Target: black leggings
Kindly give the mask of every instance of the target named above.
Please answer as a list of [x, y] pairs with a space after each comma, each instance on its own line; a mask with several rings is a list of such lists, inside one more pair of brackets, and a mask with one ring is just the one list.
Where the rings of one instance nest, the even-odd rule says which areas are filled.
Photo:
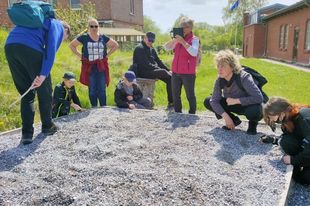
[[164, 69], [156, 69], [152, 71], [144, 71], [140, 73], [139, 77], [144, 78], [155, 79], [159, 79], [164, 82], [166, 83], [166, 88], [168, 103], [173, 103], [172, 91], [171, 86], [171, 73], [168, 71]]
[[[238, 105], [233, 105], [231, 106], [227, 105], [226, 98], [222, 98], [222, 99], [220, 102], [221, 105], [227, 114], [233, 119], [235, 119], [236, 118], [234, 114], [231, 113], [235, 113], [239, 115], [245, 115], [248, 120], [255, 122], [257, 122], [261, 120], [263, 115], [262, 112], [262, 106], [259, 104], [255, 104], [246, 106]], [[218, 114], [216, 114], [210, 104], [210, 101], [211, 97], [207, 97], [204, 102], [204, 106], [209, 110], [215, 113], [216, 117], [219, 119], [223, 118]]]

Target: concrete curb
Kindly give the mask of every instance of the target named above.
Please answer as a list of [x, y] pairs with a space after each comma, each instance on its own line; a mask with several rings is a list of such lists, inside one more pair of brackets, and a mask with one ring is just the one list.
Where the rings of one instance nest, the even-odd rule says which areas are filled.
[[281, 198], [278, 204], [278, 206], [287, 206], [288, 204], [288, 200], [290, 195], [292, 191], [292, 187], [294, 184], [294, 182], [292, 178], [293, 171], [293, 167], [292, 165], [288, 165], [286, 169], [286, 173], [285, 178], [286, 178], [286, 182], [285, 186], [284, 191], [281, 195]]

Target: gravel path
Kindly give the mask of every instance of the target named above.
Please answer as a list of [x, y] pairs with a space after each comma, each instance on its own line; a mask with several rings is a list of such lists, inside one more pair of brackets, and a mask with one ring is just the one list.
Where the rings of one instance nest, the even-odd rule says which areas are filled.
[[[258, 142], [259, 135], [251, 136], [244, 134], [248, 123], [242, 123], [239, 130], [228, 132], [218, 128], [221, 126], [216, 119], [205, 116], [174, 114], [168, 114], [163, 111], [133, 111], [103, 108], [105, 109], [96, 109], [59, 119], [56, 123], [61, 129], [55, 135], [47, 137], [38, 134], [33, 144], [26, 146], [18, 146], [20, 134], [0, 136], [0, 205], [133, 205], [276, 205], [283, 190], [284, 184], [285, 166], [279, 161], [281, 154], [277, 147], [269, 145], [263, 145]], [[267, 130], [266, 126], [260, 125], [258, 131]]]

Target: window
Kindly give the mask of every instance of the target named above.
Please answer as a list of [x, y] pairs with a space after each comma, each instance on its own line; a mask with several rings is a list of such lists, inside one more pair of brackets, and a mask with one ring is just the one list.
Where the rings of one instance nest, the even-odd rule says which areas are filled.
[[281, 25], [280, 27], [280, 31], [279, 44], [279, 48], [282, 49], [283, 49], [284, 35], [284, 25]]
[[280, 30], [279, 44], [279, 48], [282, 49], [287, 49], [288, 47], [288, 32], [289, 32], [288, 28], [289, 28], [287, 24], [285, 25], [281, 25]]
[[284, 29], [285, 27], [284, 32], [285, 32], [284, 35], [285, 33], [284, 40], [284, 49], [287, 49], [288, 47], [288, 25], [285, 25]]
[[306, 33], [306, 39], [305, 46], [305, 50], [310, 51], [310, 18], [307, 22]]
[[133, 16], [134, 12], [134, 0], [130, 0], [130, 14], [132, 14]]
[[19, 0], [8, 0], [8, 5], [9, 7], [13, 5], [13, 3], [15, 3]]
[[81, 0], [70, 0], [70, 8], [73, 9], [80, 9], [81, 8], [80, 1]]

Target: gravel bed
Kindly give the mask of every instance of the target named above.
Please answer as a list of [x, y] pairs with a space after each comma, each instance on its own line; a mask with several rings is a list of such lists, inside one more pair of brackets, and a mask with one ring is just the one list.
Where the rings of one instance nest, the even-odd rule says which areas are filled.
[[[214, 118], [203, 115], [189, 115], [169, 113], [162, 111], [132, 111], [109, 108], [99, 108], [58, 119], [55, 123], [61, 128], [55, 135], [46, 137], [38, 133], [35, 140], [30, 146], [18, 146], [20, 133], [0, 136], [0, 205], [218, 205], [277, 205], [284, 188], [286, 166], [279, 161], [282, 154], [278, 148], [258, 143], [259, 135], [252, 136], [245, 133], [248, 123], [242, 123], [238, 130], [230, 132], [221, 129], [221, 124]], [[269, 131], [270, 129], [263, 125], [259, 125], [258, 131]]]
[[295, 184], [292, 188], [292, 192], [289, 197], [288, 205], [291, 206], [309, 206], [310, 204], [310, 197], [309, 199], [310, 191], [310, 186], [304, 186], [299, 184]]

